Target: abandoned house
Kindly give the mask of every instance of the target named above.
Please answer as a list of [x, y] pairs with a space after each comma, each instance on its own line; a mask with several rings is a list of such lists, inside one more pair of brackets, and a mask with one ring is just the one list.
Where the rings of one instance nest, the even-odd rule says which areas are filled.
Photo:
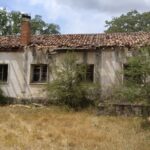
[[150, 33], [138, 32], [140, 33], [123, 33], [101, 34], [85, 34], [55, 35], [30, 35], [30, 16], [26, 15], [23, 15], [23, 19], [21, 27], [21, 32], [20, 36], [0, 36], [0, 80], [1, 84], [0, 86], [4, 92], [6, 96], [17, 98], [43, 98], [45, 95], [45, 84], [52, 81], [54, 77], [53, 71], [53, 67], [57, 64], [57, 65], [61, 64], [62, 59], [67, 51], [71, 50], [75, 52], [78, 58], [78, 63], [84, 63], [88, 65], [87, 73], [90, 81], [100, 83], [101, 89], [102, 94], [108, 93], [113, 88], [122, 83], [123, 83], [124, 76], [118, 72], [123, 70], [124, 66], [126, 63], [126, 58], [132, 56], [132, 54], [136, 49], [137, 47], [142, 46], [149, 43], [150, 39]]

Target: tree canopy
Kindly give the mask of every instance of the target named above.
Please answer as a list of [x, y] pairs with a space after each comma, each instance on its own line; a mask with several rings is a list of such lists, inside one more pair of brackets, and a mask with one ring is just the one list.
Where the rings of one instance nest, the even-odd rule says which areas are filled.
[[[0, 35], [16, 35], [20, 33], [20, 28], [21, 24], [22, 16], [21, 12], [17, 11], [13, 11], [9, 12], [5, 9], [1, 9], [3, 10], [0, 10]], [[43, 21], [42, 16], [38, 15], [35, 15], [33, 19], [31, 19], [31, 28], [32, 34], [58, 34], [60, 33], [60, 29], [59, 25], [52, 23], [45, 23], [47, 22]]]
[[113, 18], [111, 21], [107, 21], [104, 23], [106, 23], [105, 27], [108, 29], [104, 32], [108, 33], [119, 32], [136, 32], [143, 31], [147, 32], [150, 31], [150, 12], [139, 13], [138, 11], [134, 10], [132, 11], [131, 11], [125, 14], [122, 14], [121, 16]]

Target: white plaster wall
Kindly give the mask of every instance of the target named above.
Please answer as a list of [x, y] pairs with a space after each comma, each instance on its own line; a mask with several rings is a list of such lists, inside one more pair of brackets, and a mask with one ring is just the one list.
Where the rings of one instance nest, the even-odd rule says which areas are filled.
[[[77, 63], [84, 63], [85, 62], [84, 59], [86, 59], [86, 63], [89, 64], [94, 64], [95, 60], [94, 61], [95, 57], [95, 52], [87, 52], [85, 57], [84, 54], [85, 56], [85, 52], [77, 52], [75, 53], [74, 53], [77, 58]], [[66, 53], [58, 53], [55, 57], [55, 61], [57, 65], [61, 65], [62, 62], [64, 58]]]
[[46, 97], [46, 89], [47, 83], [31, 83], [31, 65], [34, 64], [49, 64], [48, 55], [42, 51], [38, 51], [34, 52], [29, 49], [25, 52], [25, 70], [26, 78], [25, 76], [26, 81], [25, 88], [25, 98], [38, 98], [38, 99]]
[[[4, 84], [1, 85], [1, 86], [3, 90], [6, 95], [11, 97], [30, 98], [42, 98], [46, 96], [46, 84], [36, 84], [30, 83], [31, 69], [31, 64], [48, 64], [49, 68], [49, 81], [52, 81], [54, 77], [53, 70], [52, 72], [54, 66], [56, 65], [60, 65], [63, 60], [64, 56], [64, 53], [60, 53], [52, 56], [52, 59], [49, 59], [47, 53], [41, 50], [42, 51], [34, 51], [29, 49], [24, 53], [11, 52], [7, 53], [1, 52], [0, 55], [0, 63], [7, 63], [9, 67], [8, 78], [8, 83]], [[76, 52], [77, 57], [78, 59], [78, 63], [82, 63], [86, 61], [87, 64], [94, 64], [94, 73], [94, 78], [96, 78], [95, 82], [99, 82], [101, 84], [102, 92], [105, 93], [108, 91], [112, 90], [114, 86], [119, 85], [121, 82], [121, 75], [119, 75], [122, 69], [122, 64], [121, 60], [123, 60], [123, 51], [119, 50], [111, 50], [107, 49], [109, 50], [104, 50], [100, 53], [92, 52]]]
[[110, 49], [102, 51], [101, 64], [101, 81], [102, 95], [105, 95], [111, 93], [112, 90], [116, 88], [116, 87], [122, 83], [122, 71], [123, 61], [122, 63], [123, 59], [123, 49], [122, 51], [120, 50], [108, 50]]
[[1, 84], [1, 87], [4, 92], [5, 95], [12, 97], [22, 97], [24, 93], [24, 73], [23, 69], [24, 63], [24, 55], [23, 53], [13, 52], [15, 53], [10, 52], [6, 53], [2, 52], [0, 54], [0, 63], [3, 64], [8, 64], [8, 79], [7, 83], [5, 83]]
[[[121, 84], [122, 84], [122, 75], [123, 77], [122, 71], [123, 63], [125, 60], [124, 54], [124, 50], [122, 49], [106, 49], [99, 52], [87, 52], [85, 57], [85, 52], [80, 52], [76, 53], [78, 59], [78, 63], [82, 63], [85, 62], [84, 58], [85, 59], [87, 64], [94, 64], [94, 79], [95, 83], [99, 83], [101, 86], [102, 96], [110, 95], [113, 90]], [[57, 55], [56, 58], [57, 65], [61, 65], [61, 61], [62, 61], [64, 57], [64, 53], [61, 53]]]
[[36, 57], [34, 57], [32, 52], [29, 50], [24, 53], [25, 52], [0, 52], [0, 63], [3, 64], [8, 64], [8, 81], [7, 83], [3, 83], [0, 85], [6, 96], [18, 98], [41, 98], [45, 97], [46, 93], [46, 84], [34, 84], [30, 83], [30, 80], [31, 64], [39, 64], [37, 63], [47, 64], [48, 62], [47, 55], [42, 53], [38, 53]]
[[[30, 82], [31, 74], [31, 64], [48, 64], [49, 72], [48, 79], [50, 83], [55, 77], [54, 70], [54, 68], [62, 64], [63, 58], [64, 60], [65, 53], [58, 53], [57, 55], [53, 55], [51, 60], [50, 58], [49, 60], [47, 53], [45, 53], [39, 50], [39, 51], [30, 50], [30, 49], [26, 51], [25, 56], [26, 59], [24, 60], [28, 63], [25, 63], [26, 69], [26, 73], [25, 71], [26, 76], [25, 77], [26, 81], [25, 90], [25, 97], [28, 98], [42, 98], [46, 97], [46, 87], [47, 83], [43, 84], [39, 83], [32, 83]], [[83, 53], [76, 53], [76, 55], [78, 59], [78, 63], [82, 63], [83, 61]], [[90, 57], [88, 57], [88, 61], [89, 63], [93, 63]]]

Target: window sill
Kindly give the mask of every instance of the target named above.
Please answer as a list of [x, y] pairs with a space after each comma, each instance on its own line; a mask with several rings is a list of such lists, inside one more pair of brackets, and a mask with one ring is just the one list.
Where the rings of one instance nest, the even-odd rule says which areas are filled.
[[30, 85], [45, 85], [49, 82], [42, 82], [44, 83], [36, 82], [31, 82]]
[[8, 85], [8, 82], [0, 82], [0, 85]]

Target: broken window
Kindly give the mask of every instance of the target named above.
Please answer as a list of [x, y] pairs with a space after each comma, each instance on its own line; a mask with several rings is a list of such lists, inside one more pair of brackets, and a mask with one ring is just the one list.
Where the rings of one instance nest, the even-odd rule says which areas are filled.
[[40, 83], [47, 82], [48, 74], [48, 68], [46, 64], [41, 64], [39, 65], [32, 65], [32, 69], [31, 67], [32, 71], [32, 75], [31, 82], [39, 82]]
[[0, 82], [7, 82], [8, 74], [8, 64], [0, 64]]

